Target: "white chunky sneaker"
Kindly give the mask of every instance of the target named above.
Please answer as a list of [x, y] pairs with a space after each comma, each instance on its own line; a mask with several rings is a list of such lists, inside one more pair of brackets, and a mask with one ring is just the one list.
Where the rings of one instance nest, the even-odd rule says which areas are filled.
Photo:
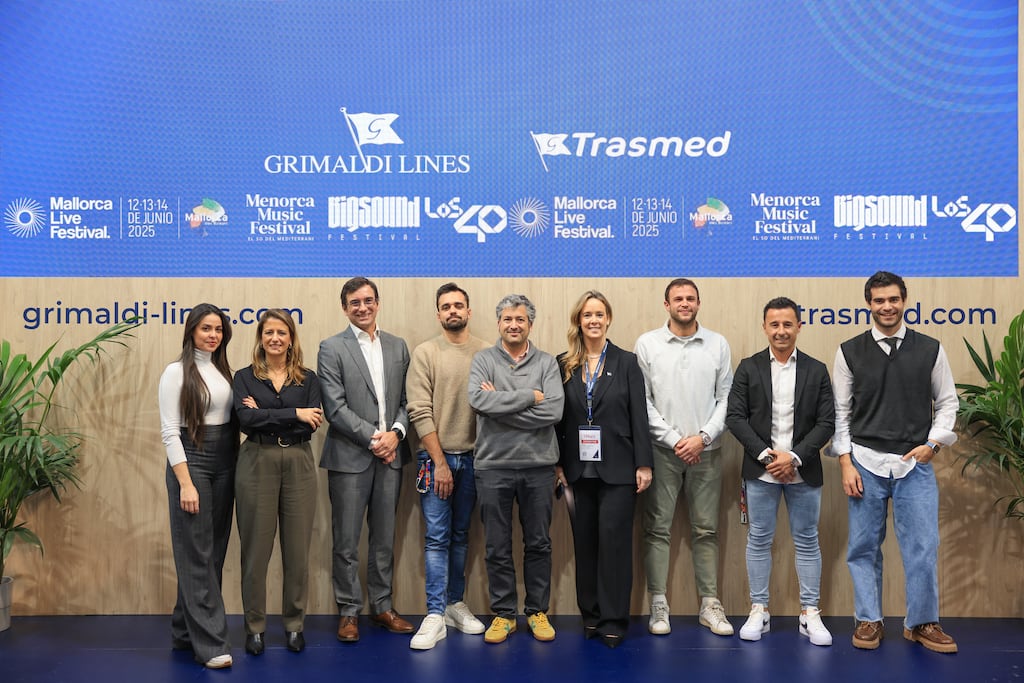
[[802, 612], [799, 618], [799, 631], [801, 635], [807, 636], [812, 644], [820, 646], [832, 646], [832, 636], [822, 622], [820, 616], [820, 611], [815, 608], [808, 608]]
[[762, 634], [770, 632], [770, 615], [763, 604], [753, 604], [749, 615], [746, 621], [739, 631], [739, 637], [744, 640], [749, 641], [757, 641], [761, 639]]
[[471, 611], [463, 601], [459, 601], [448, 605], [445, 610], [444, 619], [445, 626], [450, 626], [466, 634], [482, 634], [485, 630], [485, 626]]
[[650, 609], [649, 628], [649, 633], [657, 635], [666, 635], [670, 633], [671, 629], [669, 615], [669, 605], [663, 601], [652, 602]]
[[219, 669], [231, 667], [233, 663], [232, 656], [229, 654], [222, 654], [216, 656], [205, 662], [205, 667], [211, 669]]
[[707, 627], [716, 635], [727, 636], [733, 635], [734, 629], [727, 619], [721, 602], [716, 598], [703, 598], [702, 605], [699, 615], [699, 623]]
[[447, 632], [445, 621], [442, 615], [438, 614], [428, 614], [424, 618], [418, 630], [412, 638], [410, 644], [410, 649], [423, 650], [432, 649], [438, 641], [446, 638]]

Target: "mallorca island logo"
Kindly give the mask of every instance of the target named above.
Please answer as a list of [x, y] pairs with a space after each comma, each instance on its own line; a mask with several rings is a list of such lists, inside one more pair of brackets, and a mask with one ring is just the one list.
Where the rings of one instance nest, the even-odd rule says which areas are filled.
[[224, 225], [228, 222], [228, 217], [223, 207], [215, 200], [208, 198], [204, 198], [201, 204], [193, 208], [191, 212], [186, 214], [186, 218], [189, 222], [191, 228], [195, 230], [200, 230], [203, 237], [207, 236], [206, 225]]
[[363, 148], [369, 145], [378, 146], [405, 145], [405, 140], [394, 130], [394, 124], [400, 115], [396, 113], [374, 113], [370, 112], [350, 113], [343, 106], [340, 110], [356, 150], [356, 154], [271, 154], [264, 157], [263, 167], [265, 172], [273, 174], [461, 174], [470, 172], [470, 158], [468, 154], [370, 154]]
[[534, 198], [524, 198], [515, 202], [510, 211], [509, 222], [514, 232], [521, 237], [535, 237], [546, 231], [549, 221], [549, 215], [547, 207], [541, 202]]
[[690, 216], [694, 228], [701, 229], [707, 228], [709, 235], [711, 232], [710, 228], [721, 225], [728, 225], [732, 223], [732, 215], [728, 206], [722, 201], [716, 198], [709, 197], [705, 204], [698, 207], [695, 213], [691, 213]]
[[7, 206], [4, 217], [6, 226], [13, 235], [24, 238], [35, 237], [42, 229], [44, 224], [43, 215], [43, 206], [33, 199], [25, 198], [19, 198]]

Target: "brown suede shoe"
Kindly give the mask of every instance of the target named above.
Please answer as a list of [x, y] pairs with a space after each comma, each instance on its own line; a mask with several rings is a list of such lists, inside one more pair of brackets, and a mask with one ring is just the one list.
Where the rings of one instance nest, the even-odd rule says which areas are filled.
[[359, 639], [359, 634], [357, 622], [357, 617], [353, 616], [342, 616], [340, 619], [337, 634], [338, 640], [342, 642], [357, 642]]
[[870, 650], [877, 649], [884, 634], [883, 625], [881, 621], [876, 622], [858, 621], [852, 639], [852, 643], [854, 647], [861, 649], [866, 649]]
[[912, 629], [904, 629], [903, 634], [905, 639], [921, 643], [926, 649], [941, 653], [956, 653], [958, 649], [954, 639], [943, 631], [939, 623], [927, 623], [916, 626]]
[[375, 615], [371, 617], [371, 622], [386, 629], [392, 633], [405, 634], [414, 632], [415, 628], [412, 624], [404, 619], [393, 609], [383, 613]]

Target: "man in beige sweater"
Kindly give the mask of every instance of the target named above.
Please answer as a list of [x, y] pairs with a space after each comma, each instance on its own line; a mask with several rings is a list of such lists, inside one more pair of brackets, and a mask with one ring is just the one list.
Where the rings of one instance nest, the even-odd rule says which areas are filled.
[[425, 549], [427, 614], [410, 643], [412, 649], [430, 649], [447, 635], [447, 625], [472, 635], [482, 633], [485, 627], [472, 613], [463, 601], [469, 524], [476, 497], [473, 462], [473, 450], [476, 437], [476, 417], [468, 402], [467, 385], [473, 355], [491, 344], [469, 334], [468, 326], [471, 314], [468, 294], [453, 282], [439, 287], [436, 296], [437, 316], [442, 328], [442, 334], [419, 345], [413, 352], [407, 378], [407, 406], [411, 423], [419, 437], [417, 490], [420, 494], [426, 530]]

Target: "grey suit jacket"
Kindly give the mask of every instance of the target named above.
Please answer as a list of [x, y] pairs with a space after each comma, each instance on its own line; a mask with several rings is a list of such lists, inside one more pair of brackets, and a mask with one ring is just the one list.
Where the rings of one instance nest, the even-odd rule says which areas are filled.
[[[329, 429], [323, 448], [320, 466], [328, 470], [350, 473], [364, 472], [376, 458], [368, 448], [373, 433], [378, 430], [378, 402], [369, 369], [356, 337], [350, 326], [320, 343], [317, 374], [320, 379], [323, 405]], [[405, 340], [379, 330], [384, 362], [386, 424], [379, 428], [385, 431], [398, 422], [408, 436], [409, 422], [406, 407], [405, 382], [410, 356]], [[399, 453], [390, 466], [398, 470], [410, 460], [407, 442], [403, 440], [399, 446]]]

